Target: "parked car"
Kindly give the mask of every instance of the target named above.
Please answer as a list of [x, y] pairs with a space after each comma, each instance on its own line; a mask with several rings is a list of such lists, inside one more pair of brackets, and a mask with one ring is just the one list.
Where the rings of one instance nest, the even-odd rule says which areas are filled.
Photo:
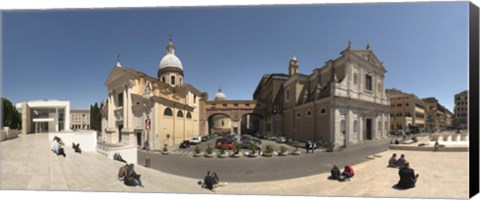
[[200, 136], [196, 136], [194, 137], [193, 137], [191, 141], [190, 142], [190, 143], [195, 145], [201, 143], [202, 140]]
[[185, 148], [189, 148], [190, 146], [190, 141], [189, 140], [186, 140], [182, 141], [182, 142], [179, 147], [180, 148], [184, 149]]
[[225, 146], [227, 149], [231, 149], [235, 148], [236, 144], [233, 140], [226, 139], [224, 138], [219, 138], [221, 139], [217, 139], [215, 143], [215, 148], [221, 149], [222, 148]]
[[257, 143], [252, 140], [244, 140], [236, 144], [239, 145], [240, 145], [241, 148], [245, 149], [249, 149], [251, 144], [255, 145], [255, 146], [257, 150], [261, 150], [261, 145]]
[[226, 140], [230, 140], [234, 142], [236, 142], [240, 141], [240, 136], [236, 134], [228, 134], [230, 135], [225, 135], [222, 137], [221, 138]]
[[210, 135], [206, 135], [201, 137], [201, 141], [204, 142], [209, 140], [213, 137]]
[[276, 139], [277, 144], [278, 143], [286, 143], [287, 141], [286, 137], [282, 136], [278, 137]]
[[261, 140], [257, 138], [250, 135], [242, 135], [240, 139], [240, 142], [245, 141], [252, 141], [259, 145], [263, 144], [262, 143]]

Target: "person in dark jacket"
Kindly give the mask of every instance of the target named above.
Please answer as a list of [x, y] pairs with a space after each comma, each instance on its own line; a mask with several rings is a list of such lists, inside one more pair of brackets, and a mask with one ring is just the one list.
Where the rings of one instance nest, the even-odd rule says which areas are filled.
[[81, 153], [80, 144], [79, 142], [78, 144], [72, 143], [72, 147], [76, 153]]
[[143, 186], [142, 182], [140, 178], [141, 175], [136, 173], [134, 170], [134, 164], [130, 164], [127, 170], [124, 180], [124, 184], [125, 184], [129, 186], [135, 186], [139, 185], [139, 186], [143, 187]]
[[212, 175], [210, 171], [207, 171], [207, 174], [204, 179], [204, 183], [203, 183], [202, 187], [206, 188], [214, 192], [214, 189], [215, 179]]
[[341, 175], [340, 175], [341, 173], [339, 169], [335, 164], [331, 170], [331, 176], [328, 178], [335, 180], [337, 180], [341, 181], [342, 179], [341, 180]]
[[414, 170], [413, 169], [409, 167], [409, 163], [407, 161], [399, 171], [399, 173], [400, 179], [396, 186], [399, 188], [406, 189], [415, 187], [416, 181], [418, 180], [419, 174], [415, 174]]
[[113, 157], [113, 159], [121, 162], [127, 163], [127, 161], [125, 161], [119, 153], [115, 153]]

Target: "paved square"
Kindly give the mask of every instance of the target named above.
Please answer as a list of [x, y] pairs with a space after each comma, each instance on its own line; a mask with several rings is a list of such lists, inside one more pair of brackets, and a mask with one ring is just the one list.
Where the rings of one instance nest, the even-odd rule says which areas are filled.
[[[372, 160], [353, 166], [355, 170], [355, 175], [350, 182], [340, 182], [327, 180], [329, 173], [324, 173], [306, 177], [278, 181], [243, 183], [230, 183], [225, 187], [218, 188], [216, 192], [223, 194], [260, 194], [316, 196], [347, 196], [380, 197], [440, 198], [468, 198], [469, 179], [469, 161], [468, 152], [444, 152], [387, 150]], [[1, 142], [1, 189], [52, 190], [93, 191], [163, 192], [180, 193], [211, 193], [210, 191], [204, 190], [197, 185], [197, 181], [202, 179], [205, 174], [199, 174], [198, 179], [188, 178], [164, 173], [137, 165], [135, 170], [141, 174], [145, 187], [130, 187], [117, 180], [116, 175], [118, 168], [124, 164], [111, 160], [96, 152], [85, 152], [81, 154], [75, 154], [71, 148], [66, 148], [67, 158], [54, 155], [50, 150], [50, 145], [45, 134], [22, 136], [16, 139]], [[405, 154], [412, 167], [420, 176], [417, 187], [407, 190], [398, 190], [391, 187], [398, 181], [398, 169], [386, 168], [388, 160], [392, 153]], [[315, 160], [311, 160], [312, 164], [315, 164]]]

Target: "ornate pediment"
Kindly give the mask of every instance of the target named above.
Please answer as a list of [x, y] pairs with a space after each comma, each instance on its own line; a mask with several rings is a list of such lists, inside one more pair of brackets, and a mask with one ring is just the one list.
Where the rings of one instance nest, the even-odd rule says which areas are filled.
[[376, 66], [377, 66], [382, 69], [385, 70], [384, 65], [383, 67], [383, 62], [380, 61], [373, 51], [369, 50], [354, 50], [352, 54], [368, 63], [370, 63]]

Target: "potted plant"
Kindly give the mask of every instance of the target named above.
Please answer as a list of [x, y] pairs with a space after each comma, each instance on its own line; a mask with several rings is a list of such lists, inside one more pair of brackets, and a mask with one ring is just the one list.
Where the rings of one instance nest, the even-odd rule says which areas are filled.
[[298, 150], [300, 143], [296, 140], [295, 139], [292, 143], [292, 144], [295, 148], [295, 149], [292, 153], [292, 155], [300, 155], [301, 153], [302, 152]]
[[256, 157], [258, 156], [256, 152], [256, 145], [252, 143], [252, 144], [249, 145], [249, 148], [251, 152], [249, 155], [249, 157]]
[[280, 153], [277, 155], [282, 156], [286, 156], [287, 154], [287, 148], [284, 146], [280, 146]]
[[169, 154], [167, 146], [167, 144], [164, 144], [163, 151], [162, 149], [162, 154], [165, 155]]
[[220, 158], [226, 158], [227, 156], [226, 149], [228, 148], [226, 146], [222, 146], [220, 150], [220, 154], [217, 156]]
[[195, 148], [195, 152], [194, 157], [201, 157], [202, 155], [201, 149], [197, 146]]
[[235, 145], [234, 149], [234, 153], [232, 154], [232, 158], [233, 157], [237, 158], [242, 156], [241, 152], [240, 154], [241, 146], [239, 145]]
[[215, 155], [213, 151], [213, 148], [209, 145], [208, 144], [206, 151], [205, 157], [211, 158], [212, 157]]
[[263, 154], [262, 155], [266, 157], [272, 157], [274, 149], [273, 151], [273, 149], [271, 145], [267, 145], [265, 150]]
[[334, 143], [328, 142], [325, 144], [326, 151], [329, 152], [333, 152], [335, 145]]

